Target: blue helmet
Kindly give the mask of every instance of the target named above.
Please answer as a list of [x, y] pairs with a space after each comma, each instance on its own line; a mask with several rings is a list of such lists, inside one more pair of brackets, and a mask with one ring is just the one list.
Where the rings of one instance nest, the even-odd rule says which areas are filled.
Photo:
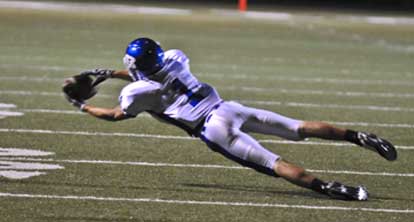
[[158, 43], [153, 40], [149, 38], [138, 38], [129, 43], [126, 49], [126, 54], [124, 58], [124, 63], [127, 68], [131, 71], [137, 71], [143, 75], [148, 76], [155, 73], [160, 70], [163, 66], [163, 60], [164, 52]]

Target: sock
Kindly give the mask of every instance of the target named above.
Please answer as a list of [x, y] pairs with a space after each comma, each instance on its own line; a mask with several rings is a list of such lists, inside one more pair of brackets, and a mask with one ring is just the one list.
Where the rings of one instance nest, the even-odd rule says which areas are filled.
[[326, 194], [326, 190], [325, 188], [327, 185], [328, 184], [316, 178], [311, 182], [310, 188], [315, 191], [319, 193]]
[[359, 140], [357, 136], [357, 132], [352, 130], [347, 129], [345, 133], [344, 139], [349, 142], [356, 144], [360, 146], [362, 146], [362, 145]]

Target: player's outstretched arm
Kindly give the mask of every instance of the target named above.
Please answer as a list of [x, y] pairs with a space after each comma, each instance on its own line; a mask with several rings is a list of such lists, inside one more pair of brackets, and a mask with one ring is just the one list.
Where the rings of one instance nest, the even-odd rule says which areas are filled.
[[117, 121], [124, 120], [130, 118], [132, 118], [132, 116], [126, 115], [119, 106], [118, 106], [114, 108], [104, 108], [92, 106], [92, 105], [85, 104], [81, 106], [81, 111], [86, 112], [91, 115], [98, 118], [109, 121]]
[[110, 78], [115, 78], [124, 80], [132, 82], [133, 80], [129, 75], [129, 74], [128, 70], [120, 70], [104, 69], [96, 68], [98, 69], [87, 70], [80, 73], [79, 75], [84, 76], [91, 76], [95, 77], [95, 80], [92, 85], [95, 86], [101, 83]]
[[126, 70], [118, 70], [114, 71], [113, 75], [112, 73], [112, 78], [116, 78], [132, 82], [133, 80], [130, 76], [128, 70], [124, 69]]

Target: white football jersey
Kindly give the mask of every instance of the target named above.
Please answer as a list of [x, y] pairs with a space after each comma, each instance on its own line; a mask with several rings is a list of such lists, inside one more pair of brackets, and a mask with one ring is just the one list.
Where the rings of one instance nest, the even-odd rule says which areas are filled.
[[122, 108], [126, 114], [134, 116], [143, 111], [147, 111], [153, 115], [183, 128], [187, 127], [193, 129], [206, 117], [213, 107], [222, 101], [216, 90], [208, 84], [202, 83], [195, 78], [190, 71], [189, 60], [185, 54], [179, 50], [167, 50], [164, 55], [164, 65], [162, 69], [156, 73], [150, 76], [144, 76], [139, 73], [129, 73], [135, 82], [125, 87], [122, 91], [120, 97], [120, 103]]
[[119, 98], [119, 103], [124, 113], [130, 116], [135, 116], [142, 112], [149, 110], [156, 112], [162, 112], [163, 110], [160, 102], [161, 98], [161, 86], [159, 83], [151, 81], [137, 81], [132, 83], [131, 83], [124, 87], [121, 91]]

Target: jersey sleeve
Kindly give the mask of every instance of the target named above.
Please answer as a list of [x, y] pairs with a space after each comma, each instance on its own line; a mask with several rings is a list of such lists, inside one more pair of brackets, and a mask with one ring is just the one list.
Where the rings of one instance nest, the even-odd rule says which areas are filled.
[[146, 81], [138, 81], [130, 84], [123, 88], [119, 97], [119, 101], [121, 109], [123, 110], [124, 114], [131, 116], [137, 116], [139, 113], [150, 110], [152, 111], [157, 110], [160, 105], [161, 97], [160, 88], [160, 84], [154, 82]]
[[189, 69], [189, 64], [190, 60], [189, 59], [185, 54], [183, 51], [176, 49], [172, 49], [167, 51], [164, 53], [164, 60], [172, 60], [176, 61], [180, 63], [187, 69]]

